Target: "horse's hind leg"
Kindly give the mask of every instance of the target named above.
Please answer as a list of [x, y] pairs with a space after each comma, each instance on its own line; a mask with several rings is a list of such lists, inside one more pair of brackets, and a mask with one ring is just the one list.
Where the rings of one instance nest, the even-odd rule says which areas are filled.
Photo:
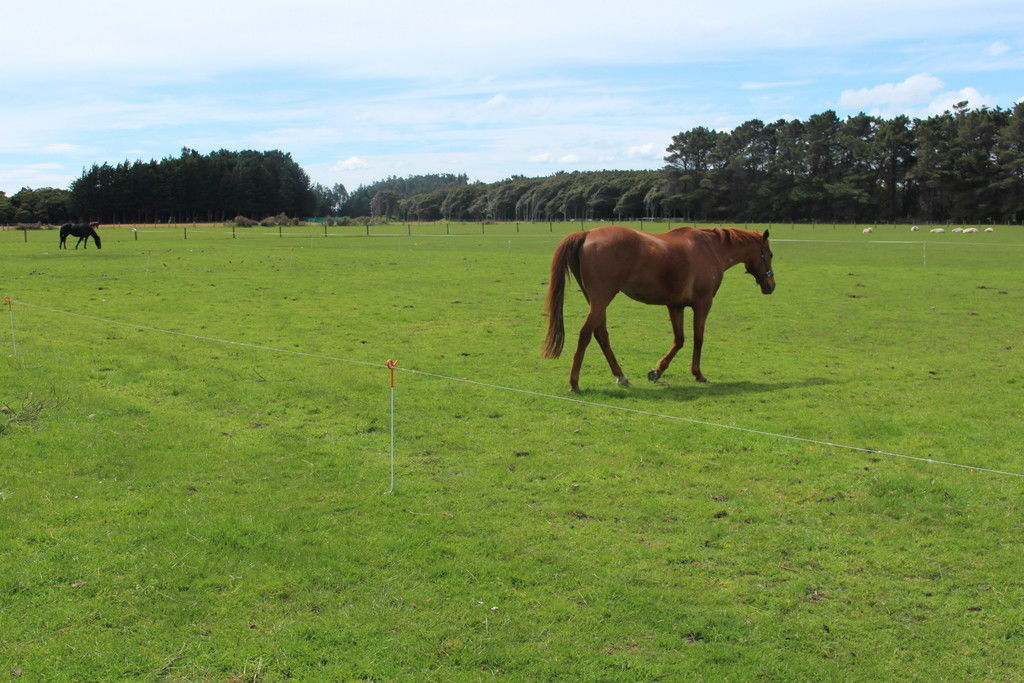
[[570, 387], [573, 392], [579, 392], [579, 380], [580, 370], [587, 346], [588, 346], [593, 333], [588, 320], [583, 326], [580, 331], [576, 352], [573, 357], [569, 378]]
[[624, 374], [617, 360], [611, 347], [606, 322], [602, 322], [594, 331], [594, 336], [597, 340], [604, 354], [612, 373], [616, 378], [618, 384], [622, 386], [629, 386], [629, 380]]
[[624, 376], [611, 348], [606, 326], [606, 309], [610, 301], [605, 297], [598, 298], [590, 294], [590, 312], [580, 331], [577, 349], [574, 355], [569, 379], [571, 389], [575, 392], [579, 392], [579, 375], [586, 349], [592, 337], [596, 337], [613, 373], [620, 385], [628, 385], [628, 379]]
[[669, 306], [668, 310], [674, 336], [673, 340], [673, 344], [666, 354], [661, 358], [656, 367], [648, 373], [648, 378], [650, 382], [657, 382], [667, 369], [674, 357], [684, 344], [685, 338], [683, 324], [683, 317], [684, 307], [680, 306]]

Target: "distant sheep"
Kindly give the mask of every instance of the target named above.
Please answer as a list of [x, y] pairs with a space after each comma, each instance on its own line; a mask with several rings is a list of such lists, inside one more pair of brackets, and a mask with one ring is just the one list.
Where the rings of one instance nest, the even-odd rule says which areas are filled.
[[861, 231], [865, 234], [868, 234], [873, 232], [873, 228], [869, 227], [865, 228]]
[[912, 232], [916, 232], [920, 230], [921, 229], [917, 226], [915, 225], [910, 228], [911, 233]]
[[964, 229], [960, 227], [956, 227], [951, 230], [951, 232], [957, 233], [961, 233], [965, 230]]
[[993, 227], [987, 227], [989, 228], [985, 228], [984, 232], [989, 233], [993, 232], [995, 231]]
[[964, 228], [962, 232], [966, 234], [979, 232], [978, 228], [970, 227], [968, 228]]
[[946, 229], [939, 227], [930, 230], [930, 233], [944, 233]]

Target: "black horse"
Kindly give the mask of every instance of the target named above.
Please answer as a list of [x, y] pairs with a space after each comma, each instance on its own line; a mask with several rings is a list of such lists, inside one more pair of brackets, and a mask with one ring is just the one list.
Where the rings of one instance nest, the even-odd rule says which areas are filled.
[[99, 225], [98, 221], [89, 223], [66, 223], [61, 226], [59, 248], [66, 248], [66, 240], [69, 235], [75, 236], [79, 238], [75, 248], [77, 249], [84, 239], [85, 247], [87, 249], [89, 236], [93, 238], [97, 249], [101, 249], [101, 240], [99, 235], [96, 230]]

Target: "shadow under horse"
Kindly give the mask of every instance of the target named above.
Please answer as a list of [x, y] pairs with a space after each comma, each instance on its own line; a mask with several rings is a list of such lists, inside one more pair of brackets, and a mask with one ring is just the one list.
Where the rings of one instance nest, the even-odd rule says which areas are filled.
[[84, 240], [86, 245], [82, 248], [87, 248], [89, 238], [92, 237], [95, 243], [97, 249], [101, 249], [101, 239], [96, 229], [99, 225], [98, 221], [87, 223], [66, 223], [61, 226], [59, 248], [66, 248], [66, 240], [69, 235], [74, 236], [79, 238], [75, 246], [76, 250]]
[[589, 313], [580, 331], [569, 379], [571, 389], [578, 393], [580, 371], [586, 349], [592, 337], [596, 338], [618, 383], [624, 386], [629, 384], [611, 348], [606, 322], [606, 308], [619, 291], [641, 303], [667, 306], [674, 337], [673, 344], [647, 377], [652, 383], [660, 378], [684, 343], [683, 312], [687, 306], [693, 310], [692, 373], [698, 382], [706, 382], [700, 364], [706, 318], [726, 270], [742, 262], [764, 294], [770, 294], [776, 289], [767, 230], [763, 234], [734, 228], [699, 229], [683, 227], [660, 234], [651, 234], [620, 226], [610, 225], [568, 235], [559, 243], [553, 256], [546, 305], [548, 329], [543, 355], [554, 359], [560, 355], [564, 341], [563, 310], [564, 290], [568, 271], [573, 274], [589, 304]]

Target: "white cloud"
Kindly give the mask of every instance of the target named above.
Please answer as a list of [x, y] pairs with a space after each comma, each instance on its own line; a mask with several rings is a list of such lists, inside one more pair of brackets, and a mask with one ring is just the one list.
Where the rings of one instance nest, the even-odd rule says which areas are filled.
[[1000, 57], [1012, 51], [1012, 47], [1006, 42], [1000, 40], [992, 43], [985, 48], [985, 55], [992, 57]]
[[[146, 78], [192, 79], [229, 71], [292, 68], [353, 76], [438, 76], [472, 72], [476, 81], [513, 69], [522, 70], [553, 64], [668, 64], [683, 60], [729, 59], [763, 50], [862, 44], [885, 39], [927, 37], [935, 40], [1019, 13], [1018, 0], [975, 0], [970, 4], [948, 0], [866, 0], [846, 5], [812, 0], [781, 0], [771, 3], [732, 0], [704, 3], [669, 0], [633, 0], [627, 13], [611, 2], [527, 0], [511, 3], [447, 0], [430, 4], [415, 0], [364, 3], [300, 0], [284, 4], [276, 0], [178, 0], [175, 4], [102, 0], [90, 3], [36, 0], [5, 16], [4, 74], [29, 80], [42, 73], [96, 73], [106, 68]], [[381, 35], [394, 37], [387, 50], [379, 50]], [[39, 40], [39, 26], [47, 26], [47, 40]]]
[[754, 81], [742, 83], [740, 87], [745, 90], [759, 90], [785, 88], [791, 88], [809, 84], [812, 81], [804, 79], [804, 80], [781, 81], [775, 82], [758, 82]]
[[941, 91], [945, 84], [942, 80], [928, 74], [921, 73], [910, 77], [899, 83], [886, 83], [870, 88], [843, 91], [840, 97], [840, 106], [849, 109], [865, 111], [873, 115], [884, 116], [903, 114], [914, 117], [926, 117], [940, 114], [950, 109], [961, 101], [968, 101], [971, 108], [997, 105], [996, 101], [973, 87], [967, 87], [951, 91]]
[[309, 125], [304, 126], [275, 129], [257, 133], [251, 136], [253, 142], [261, 148], [274, 148], [288, 150], [306, 146], [331, 144], [345, 138], [344, 133], [337, 128]]
[[486, 102], [485, 106], [489, 108], [498, 108], [507, 106], [510, 102], [510, 100], [506, 95], [499, 93], [492, 97]]
[[357, 156], [352, 156], [335, 164], [336, 168], [340, 170], [355, 170], [367, 168], [369, 165], [366, 160]]
[[[574, 153], [567, 153], [555, 156], [548, 152], [533, 154], [528, 157], [528, 162], [532, 164], [543, 164], [547, 165], [556, 164], [571, 165], [578, 164], [581, 160], [581, 155]], [[603, 156], [604, 160], [608, 160], [609, 157]]]
[[972, 109], [984, 106], [994, 106], [996, 103], [973, 87], [968, 87], [959, 90], [942, 93], [935, 97], [928, 105], [924, 112], [928, 116], [941, 114], [960, 102], [967, 101]]
[[0, 187], [5, 189], [9, 187], [8, 195], [13, 194], [23, 187], [37, 188], [44, 187], [51, 187], [66, 188], [78, 173], [69, 173], [61, 164], [47, 163], [38, 163], [21, 166], [5, 164], [0, 164]]
[[59, 154], [76, 153], [84, 150], [82, 147], [78, 145], [65, 143], [54, 143], [46, 145], [43, 149], [44, 152], [50, 154]]
[[854, 90], [844, 90], [840, 97], [840, 106], [849, 109], [866, 109], [870, 108], [895, 109], [917, 105], [930, 99], [935, 92], [945, 85], [942, 80], [924, 72], [910, 77], [899, 83], [887, 83], [872, 87]]
[[664, 145], [660, 147], [651, 142], [643, 145], [632, 145], [627, 148], [626, 155], [630, 159], [645, 158], [660, 158]]

